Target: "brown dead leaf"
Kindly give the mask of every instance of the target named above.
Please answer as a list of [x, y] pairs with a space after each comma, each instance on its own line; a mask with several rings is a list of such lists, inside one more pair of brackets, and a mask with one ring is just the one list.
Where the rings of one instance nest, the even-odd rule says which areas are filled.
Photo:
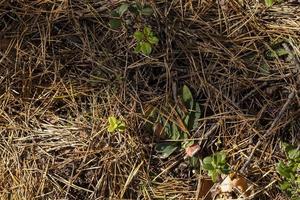
[[209, 195], [210, 191], [214, 184], [211, 179], [206, 179], [202, 178], [204, 179], [199, 180], [199, 186], [200, 184], [198, 194], [198, 198], [202, 198], [206, 200], [212, 200], [211, 195]]
[[200, 146], [198, 144], [194, 144], [190, 146], [185, 149], [185, 153], [186, 151], [187, 156], [192, 157], [200, 150]]

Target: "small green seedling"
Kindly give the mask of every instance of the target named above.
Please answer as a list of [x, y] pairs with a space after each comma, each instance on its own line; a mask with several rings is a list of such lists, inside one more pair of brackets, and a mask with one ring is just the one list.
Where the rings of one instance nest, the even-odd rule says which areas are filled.
[[299, 200], [300, 198], [300, 152], [299, 147], [297, 148], [291, 145], [286, 143], [282, 143], [282, 148], [284, 151], [287, 157], [287, 162], [280, 161], [277, 165], [276, 168], [278, 173], [282, 176], [283, 180], [280, 185], [281, 190], [286, 192], [291, 198], [293, 200]]
[[145, 26], [142, 32], [141, 31], [137, 31], [134, 33], [134, 37], [137, 43], [136, 47], [135, 48], [135, 52], [138, 53], [142, 53], [149, 56], [152, 51], [153, 45], [154, 45], [158, 44], [159, 40], [154, 34], [152, 31], [153, 30], [149, 27]]
[[267, 7], [271, 7], [273, 5], [274, 1], [275, 0], [265, 0], [265, 4]]
[[108, 118], [108, 122], [109, 124], [107, 128], [107, 131], [113, 133], [111, 132], [115, 132], [117, 131], [121, 132], [125, 131], [125, 129], [126, 127], [124, 122], [120, 120], [113, 116], [111, 116]]
[[[120, 28], [123, 24], [129, 24], [132, 22], [132, 18], [144, 16], [151, 16], [153, 13], [153, 9], [148, 5], [143, 5], [137, 2], [136, 2], [129, 3], [123, 3], [118, 7], [114, 10], [111, 12], [112, 19], [110, 19], [109, 24], [112, 29], [116, 29]], [[129, 15], [129, 16], [130, 13], [132, 17], [130, 18], [131, 17], [125, 17]]]
[[229, 166], [226, 162], [226, 154], [223, 152], [219, 152], [217, 153], [216, 153], [211, 156], [205, 157], [203, 160], [203, 169], [208, 171], [208, 175], [211, 177], [213, 182], [216, 182], [221, 174], [228, 174], [230, 170], [229, 167]]
[[164, 113], [155, 109], [156, 113], [152, 111], [150, 115], [151, 119], [156, 126], [153, 127], [156, 134], [163, 133], [168, 141], [164, 141], [157, 144], [156, 145], [155, 149], [158, 154], [160, 158], [167, 158], [177, 150], [181, 148], [182, 149], [186, 149], [194, 144], [194, 140], [189, 139], [190, 135], [190, 132], [196, 128], [198, 124], [198, 120], [201, 115], [200, 107], [199, 103], [195, 102], [193, 98], [192, 94], [188, 87], [184, 84], [182, 91], [180, 102], [183, 102], [176, 105], [174, 111], [174, 106], [172, 106], [173, 111], [174, 115], [173, 116], [174, 120], [168, 119], [170, 118], [169, 113], [172, 112], [168, 110]]
[[269, 7], [273, 6], [274, 3], [281, 3], [285, 1], [283, 0], [265, 0], [265, 4], [268, 8]]

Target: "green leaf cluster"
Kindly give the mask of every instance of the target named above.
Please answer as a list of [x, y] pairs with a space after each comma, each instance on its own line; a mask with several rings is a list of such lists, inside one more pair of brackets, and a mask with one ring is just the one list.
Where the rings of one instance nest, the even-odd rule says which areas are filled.
[[280, 185], [281, 190], [285, 191], [291, 198], [291, 199], [298, 200], [300, 199], [300, 152], [299, 148], [297, 148], [291, 145], [286, 143], [282, 143], [282, 148], [285, 153], [287, 158], [287, 162], [280, 161], [277, 165], [276, 168], [278, 173], [282, 176], [283, 180]]
[[208, 171], [208, 175], [211, 177], [213, 182], [216, 182], [220, 174], [228, 174], [230, 170], [229, 167], [229, 166], [226, 162], [226, 154], [223, 152], [217, 152], [211, 156], [205, 157], [203, 160], [203, 169]]
[[121, 132], [125, 131], [126, 126], [124, 122], [120, 120], [113, 116], [110, 116], [108, 119], [108, 124], [109, 122], [107, 129], [107, 131], [113, 133], [111, 132], [115, 132], [117, 131]]
[[[155, 148], [155, 149], [161, 158], [167, 158], [179, 148], [183, 148], [184, 149], [194, 144], [194, 140], [187, 140], [189, 137], [189, 132], [193, 130], [197, 125], [197, 121], [201, 115], [200, 107], [199, 103], [195, 102], [193, 98], [192, 94], [189, 88], [185, 84], [182, 89], [181, 100], [183, 105], [179, 104], [175, 107], [175, 114], [179, 119], [176, 121], [172, 121], [162, 114], [157, 111], [159, 110], [152, 111], [149, 119], [153, 120], [155, 124], [159, 124], [163, 127], [163, 131], [169, 140], [173, 140], [174, 141], [158, 143]], [[179, 139], [181, 141], [175, 141]], [[170, 113], [170, 111], [167, 112]]]
[[146, 55], [150, 55], [150, 54], [152, 51], [153, 44], [154, 45], [158, 44], [159, 40], [154, 34], [151, 28], [146, 26], [145, 26], [142, 32], [141, 31], [137, 31], [134, 33], [134, 37], [137, 43], [136, 48], [135, 46], [135, 51], [136, 53], [140, 53], [140, 52]]
[[114, 10], [111, 12], [112, 19], [110, 19], [109, 24], [112, 29], [117, 29], [121, 27], [124, 22], [128, 22], [131, 20], [124, 20], [124, 15], [129, 12], [130, 13], [135, 16], [150, 16], [153, 14], [153, 10], [151, 6], [147, 5], [143, 5], [137, 2], [134, 2], [130, 3], [123, 3], [118, 7]]

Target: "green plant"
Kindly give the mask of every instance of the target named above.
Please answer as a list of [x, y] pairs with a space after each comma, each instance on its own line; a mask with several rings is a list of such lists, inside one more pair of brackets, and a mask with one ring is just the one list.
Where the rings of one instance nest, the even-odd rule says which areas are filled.
[[228, 174], [230, 170], [229, 167], [229, 166], [226, 162], [226, 154], [223, 152], [217, 152], [211, 156], [205, 157], [203, 160], [203, 169], [208, 171], [208, 175], [211, 177], [213, 182], [216, 182], [218, 178], [221, 174]]
[[125, 131], [125, 129], [126, 127], [124, 122], [120, 120], [113, 116], [110, 116], [108, 119], [109, 126], [108, 124], [107, 131], [109, 132], [113, 132], [117, 131], [121, 132]]
[[281, 3], [285, 1], [283, 0], [265, 0], [265, 4], [267, 7], [271, 7], [274, 3]]
[[282, 191], [284, 191], [294, 200], [299, 200], [300, 198], [300, 152], [299, 147], [297, 148], [291, 145], [286, 143], [282, 143], [282, 148], [285, 153], [287, 157], [287, 162], [280, 161], [277, 165], [276, 168], [278, 173], [283, 177], [283, 181], [280, 183], [280, 187]]
[[265, 0], [265, 5], [268, 7], [272, 6], [274, 2], [273, 0]]
[[130, 3], [123, 3], [118, 7], [114, 10], [111, 12], [112, 19], [110, 19], [109, 24], [111, 28], [116, 29], [120, 28], [123, 24], [129, 24], [133, 21], [129, 18], [125, 19], [126, 14], [129, 13], [134, 17], [149, 16], [151, 16], [153, 13], [153, 9], [148, 5], [144, 5], [137, 2], [134, 2]]
[[[165, 112], [153, 109], [149, 115], [150, 120], [154, 122], [154, 132], [157, 136], [162, 134], [170, 141], [165, 141], [161, 142], [156, 145], [155, 149], [161, 158], [167, 158], [178, 149], [184, 149], [194, 144], [194, 140], [190, 139], [190, 132], [197, 127], [197, 121], [200, 117], [201, 114], [200, 109], [200, 105], [194, 101], [192, 94], [188, 87], [185, 84], [182, 89], [181, 97], [178, 102], [175, 106], [171, 106], [171, 111], [167, 109]], [[169, 113], [173, 113], [171, 117]]]
[[135, 52], [138, 53], [142, 52], [143, 54], [148, 55], [152, 52], [152, 46], [157, 44], [159, 41], [159, 39], [155, 36], [150, 27], [145, 26], [142, 32], [141, 31], [137, 31], [134, 33], [134, 37], [137, 43], [136, 47], [135, 48]]

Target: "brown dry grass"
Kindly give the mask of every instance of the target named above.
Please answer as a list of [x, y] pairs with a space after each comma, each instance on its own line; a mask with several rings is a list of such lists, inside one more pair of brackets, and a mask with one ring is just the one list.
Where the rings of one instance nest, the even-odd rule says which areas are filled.
[[[185, 83], [190, 86], [202, 107], [203, 114], [195, 138], [200, 138], [213, 127], [217, 126], [201, 148], [206, 154], [222, 149], [227, 151], [231, 167], [237, 171], [242, 169], [246, 161], [251, 161], [244, 171], [244, 176], [251, 180], [255, 186], [255, 199], [272, 199], [281, 194], [276, 187], [278, 178], [273, 165], [283, 156], [278, 147], [280, 139], [299, 144], [300, 121], [299, 102], [299, 66], [283, 59], [266, 60], [264, 54], [271, 44], [282, 39], [287, 40], [292, 53], [299, 55], [300, 35], [299, 10], [297, 6], [284, 3], [268, 9], [255, 1], [247, 1], [242, 5], [236, 1], [229, 1], [221, 5], [212, 0], [168, 1], [150, 1], [156, 15], [143, 22], [151, 25], [160, 39], [160, 43], [151, 56], [147, 57], [134, 54], [132, 33], [139, 25], [117, 31], [111, 30], [107, 24], [112, 9], [119, 5], [118, 1], [81, 0], [13, 1], [1, 0], [0, 5], [0, 140], [0, 199], [198, 199], [200, 177], [187, 168], [178, 173], [184, 154], [177, 154], [166, 160], [157, 159], [153, 150], [153, 135], [144, 130], [144, 113], [147, 105], [166, 105], [172, 94], [172, 83], [176, 83], [178, 88]], [[108, 133], [106, 120], [109, 115], [116, 115], [125, 121], [128, 128], [124, 133]], [[269, 73], [264, 72], [262, 65], [268, 65]], [[218, 138], [222, 144], [216, 145]], [[295, 94], [289, 99], [291, 93]]]

